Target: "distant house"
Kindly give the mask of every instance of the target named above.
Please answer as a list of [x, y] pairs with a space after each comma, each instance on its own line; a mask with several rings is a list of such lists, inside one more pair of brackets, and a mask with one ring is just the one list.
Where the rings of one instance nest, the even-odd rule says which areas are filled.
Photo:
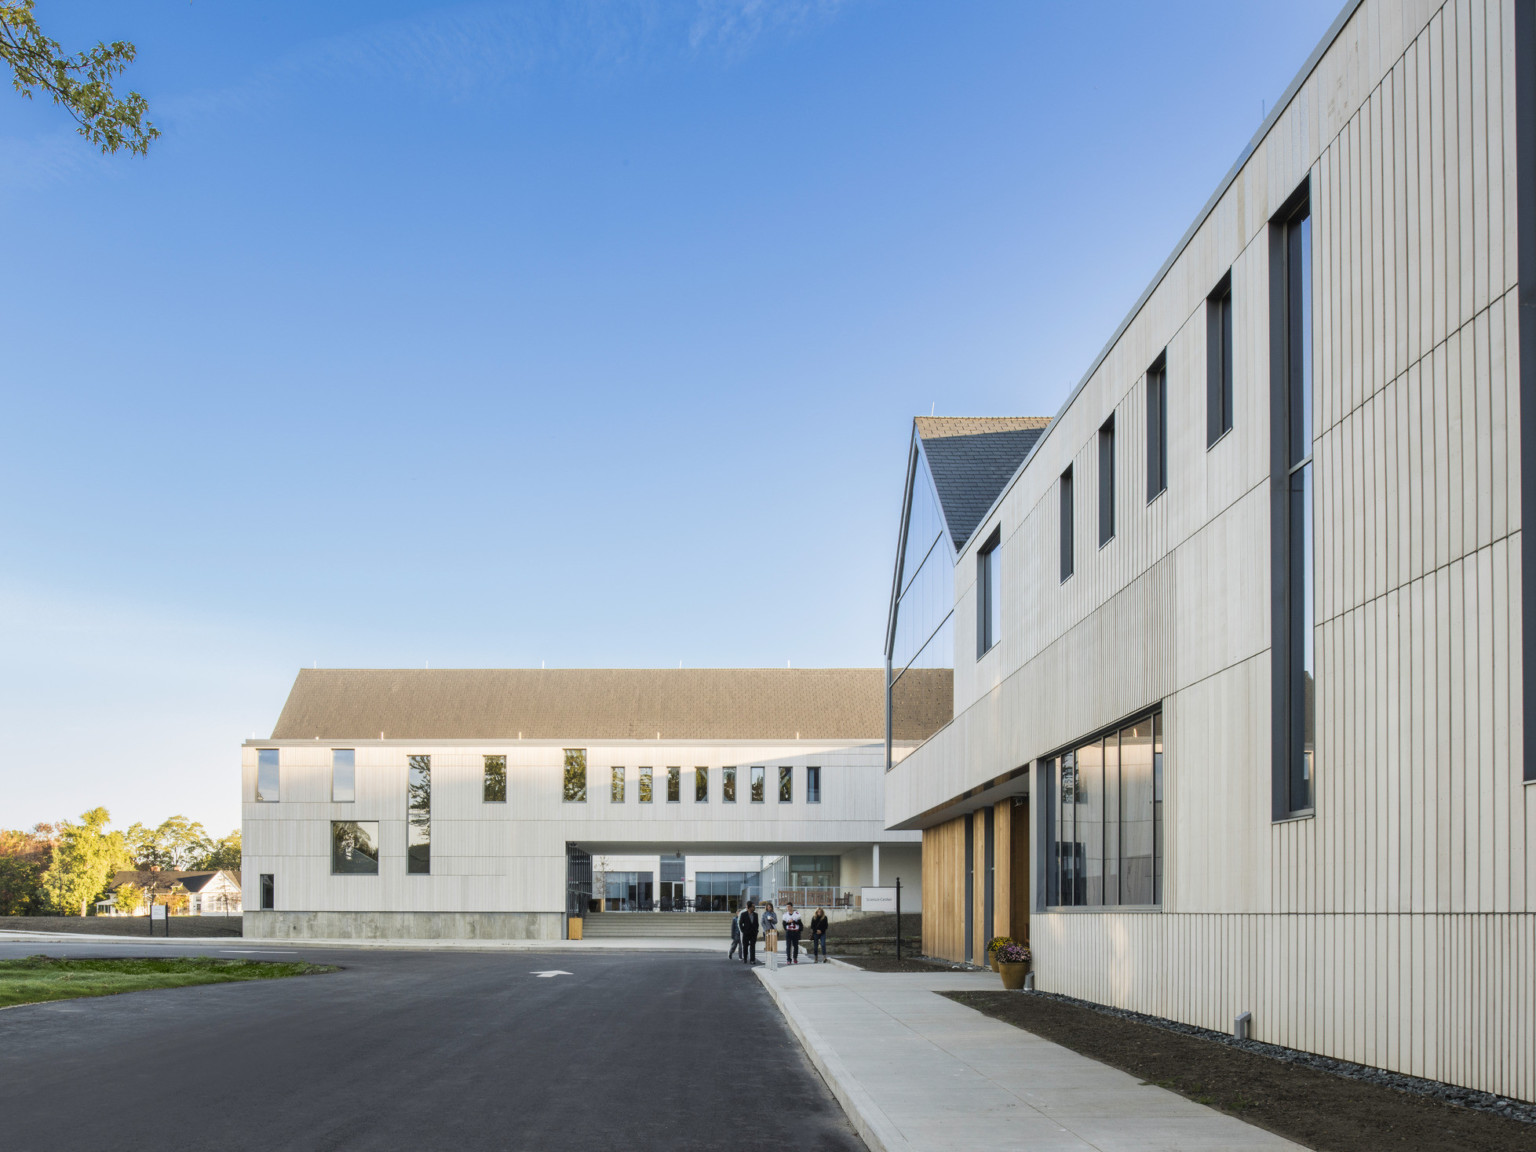
[[[109, 886], [110, 899], [101, 903], [115, 905], [115, 893], [120, 886], [131, 883], [144, 889], [147, 897], [153, 897], [155, 902], [162, 903], [174, 892], [185, 892], [188, 898], [187, 913], [195, 915], [241, 915], [243, 910], [240, 871], [234, 870], [185, 871], [170, 869], [122, 870], [116, 872]], [[136, 915], [148, 915], [146, 907], [136, 911]]]

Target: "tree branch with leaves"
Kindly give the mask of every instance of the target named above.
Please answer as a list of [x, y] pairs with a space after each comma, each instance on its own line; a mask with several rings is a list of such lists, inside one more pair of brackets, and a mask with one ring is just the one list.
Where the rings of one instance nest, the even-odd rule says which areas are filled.
[[124, 148], [141, 156], [161, 133], [146, 118], [148, 103], [140, 93], [131, 90], [122, 98], [117, 97], [110, 82], [136, 58], [136, 47], [127, 41], [99, 42], [94, 48], [66, 55], [60, 44], [42, 33], [33, 14], [35, 0], [0, 0], [0, 59], [12, 69], [14, 89], [29, 100], [40, 90], [61, 106], [76, 120], [79, 133], [108, 155]]

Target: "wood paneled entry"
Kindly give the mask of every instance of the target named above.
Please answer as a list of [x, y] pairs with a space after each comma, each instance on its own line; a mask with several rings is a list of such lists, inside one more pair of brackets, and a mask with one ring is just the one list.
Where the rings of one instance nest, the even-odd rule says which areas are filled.
[[1002, 935], [1028, 940], [1030, 897], [1030, 834], [1028, 797], [1014, 797], [923, 830], [923, 950], [928, 956], [984, 964], [986, 943], [991, 937]]

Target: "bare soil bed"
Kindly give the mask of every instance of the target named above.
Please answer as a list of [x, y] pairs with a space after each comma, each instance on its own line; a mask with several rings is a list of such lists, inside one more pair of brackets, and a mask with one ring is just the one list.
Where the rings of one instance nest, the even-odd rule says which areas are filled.
[[[894, 942], [896, 921], [895, 913], [871, 913], [833, 922], [829, 925], [828, 934], [829, 941], [844, 938], [873, 939], [888, 939]], [[902, 935], [904, 943], [910, 941], [916, 946], [921, 941], [922, 919], [921, 913], [904, 913], [901, 918]], [[809, 912], [815, 912], [813, 908], [808, 910], [805, 921], [809, 923]]]
[[[0, 918], [0, 932], [60, 932], [135, 937], [149, 937], [151, 923], [148, 917], [118, 916], [58, 917], [10, 916]], [[170, 916], [168, 920], [154, 922], [154, 932], [157, 937], [165, 933], [165, 925], [169, 923], [169, 937], [174, 938], [230, 936], [242, 936], [242, 918], [238, 916]]]
[[1536, 1146], [1536, 1125], [1287, 1062], [1209, 1039], [1123, 1018], [1043, 995], [1002, 991], [947, 993], [951, 999], [1099, 1061], [1318, 1150], [1358, 1152], [1411, 1149], [1417, 1152], [1527, 1152]]

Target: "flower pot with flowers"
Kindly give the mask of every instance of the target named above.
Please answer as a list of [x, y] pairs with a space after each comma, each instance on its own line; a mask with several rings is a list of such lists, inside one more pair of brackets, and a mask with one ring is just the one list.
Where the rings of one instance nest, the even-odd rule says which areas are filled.
[[1015, 939], [1009, 936], [999, 936], [992, 939], [986, 944], [986, 952], [992, 971], [998, 971], [998, 965], [997, 952], [1004, 946], [1017, 943]]
[[1032, 959], [1032, 953], [1026, 946], [1016, 943], [1011, 943], [1000, 948], [996, 953], [998, 966], [1004, 988], [1008, 990], [1021, 990]]

